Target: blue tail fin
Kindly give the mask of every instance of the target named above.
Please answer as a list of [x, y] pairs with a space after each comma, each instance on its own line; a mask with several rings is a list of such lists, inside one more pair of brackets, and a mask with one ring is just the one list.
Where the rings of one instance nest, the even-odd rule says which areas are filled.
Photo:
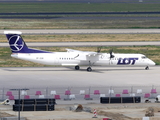
[[12, 53], [51, 53], [49, 52], [40, 50], [32, 49], [28, 48], [23, 39], [21, 36], [22, 32], [18, 31], [4, 31], [4, 35], [5, 33], [7, 38], [9, 42], [9, 43]]

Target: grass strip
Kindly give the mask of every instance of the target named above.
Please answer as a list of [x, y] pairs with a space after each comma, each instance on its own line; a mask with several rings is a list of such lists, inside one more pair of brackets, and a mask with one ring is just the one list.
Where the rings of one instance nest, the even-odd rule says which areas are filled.
[[64, 19], [66, 18], [58, 19], [0, 19], [0, 29], [8, 30], [9, 29], [120, 29], [140, 28], [150, 29], [151, 28], [160, 28], [160, 19], [146, 19], [148, 18], [142, 19], [137, 18], [133, 19], [128, 19], [124, 17], [124, 19], [117, 19], [117, 17], [114, 19], [82, 19]]
[[159, 4], [155, 3], [154, 2], [149, 4], [141, 3], [89, 3], [91, 2], [85, 3], [63, 3], [45, 2], [1, 2], [0, 7], [0, 12], [3, 13], [13, 13], [11, 12], [18, 13], [31, 13], [44, 12], [42, 13], [49, 12], [102, 12], [106, 11], [115, 12], [122, 12], [120, 11], [126, 12], [130, 11], [134, 12], [139, 11], [160, 11], [160, 9]]
[[[60, 34], [58, 35], [22, 35], [22, 36], [26, 43], [29, 42], [106, 42], [124, 42], [139, 41], [160, 41], [160, 34], [70, 34], [66, 35], [64, 34]], [[0, 35], [0, 42], [7, 42], [5, 35]]]

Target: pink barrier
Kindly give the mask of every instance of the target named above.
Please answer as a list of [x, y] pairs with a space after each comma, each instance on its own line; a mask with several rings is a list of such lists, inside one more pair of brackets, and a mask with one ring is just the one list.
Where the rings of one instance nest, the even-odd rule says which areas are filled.
[[121, 97], [121, 95], [120, 94], [116, 94], [115, 97]]
[[87, 93], [84, 97], [84, 99], [89, 98], [90, 98], [90, 95], [88, 94]]
[[144, 98], [149, 98], [150, 97], [150, 93], [145, 93]]
[[41, 91], [36, 91], [36, 94], [34, 95], [42, 95]]
[[24, 98], [25, 99], [30, 99], [30, 96], [29, 95], [25, 95]]
[[54, 98], [57, 99], [61, 99], [60, 96], [61, 95], [55, 95]]
[[123, 90], [122, 94], [129, 94], [128, 90]]
[[65, 90], [65, 95], [70, 95], [71, 93], [68, 89], [66, 92]]
[[95, 95], [99, 95], [100, 93], [100, 91], [99, 90], [95, 90], [94, 93]]
[[9, 100], [14, 100], [14, 96], [9, 96]]
[[157, 93], [156, 90], [157, 89], [151, 89], [151, 93]]
[[12, 96], [12, 92], [11, 91], [7, 91], [6, 96]]

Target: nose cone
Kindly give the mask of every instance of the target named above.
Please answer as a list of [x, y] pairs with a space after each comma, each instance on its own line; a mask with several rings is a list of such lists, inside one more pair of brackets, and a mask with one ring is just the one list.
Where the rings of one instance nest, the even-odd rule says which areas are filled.
[[155, 66], [155, 61], [154, 63], [151, 59], [149, 62], [150, 67], [151, 66]]

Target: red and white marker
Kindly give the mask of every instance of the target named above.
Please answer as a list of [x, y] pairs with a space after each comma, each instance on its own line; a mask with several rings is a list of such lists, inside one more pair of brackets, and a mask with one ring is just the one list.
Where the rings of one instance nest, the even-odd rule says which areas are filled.
[[91, 118], [97, 118], [97, 113], [95, 108], [93, 114], [94, 112], [94, 116]]

